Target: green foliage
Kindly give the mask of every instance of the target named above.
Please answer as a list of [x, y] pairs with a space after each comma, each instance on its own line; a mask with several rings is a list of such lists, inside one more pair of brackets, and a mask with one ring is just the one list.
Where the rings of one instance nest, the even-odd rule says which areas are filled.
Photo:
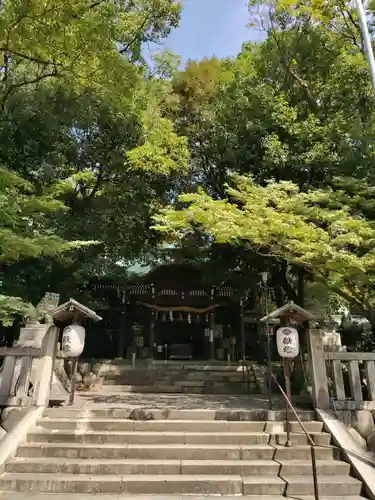
[[157, 42], [168, 34], [172, 27], [178, 26], [181, 4], [172, 0], [137, 0], [133, 2], [72, 0], [51, 0], [47, 3], [41, 0], [15, 0], [3, 3], [0, 7], [0, 54], [2, 61], [3, 75], [0, 86], [0, 104], [4, 107], [8, 98], [25, 85], [35, 85], [48, 80], [60, 79], [71, 85], [80, 85], [104, 94], [108, 91], [119, 96], [133, 87], [139, 75], [139, 70], [133, 62], [142, 60], [141, 53], [142, 43]]
[[55, 256], [67, 251], [87, 245], [91, 245], [94, 241], [65, 241], [49, 230], [45, 223], [48, 216], [59, 210], [67, 209], [63, 203], [46, 194], [37, 195], [33, 192], [32, 185], [13, 173], [1, 167], [0, 170], [0, 262], [16, 261], [25, 258], [45, 256]]
[[151, 214], [168, 200], [170, 186], [186, 171], [188, 158], [186, 140], [176, 134], [172, 124], [162, 113], [165, 72], [173, 66], [172, 57], [159, 57], [157, 75], [151, 75], [142, 56], [142, 44], [160, 42], [179, 21], [181, 2], [173, 0], [136, 0], [131, 2], [70, 0], [64, 3], [53, 1], [46, 3], [40, 0], [7, 2], [0, 5], [0, 64], [3, 70], [0, 85], [0, 164], [4, 166], [0, 173], [0, 180], [3, 185], [0, 203], [4, 209], [0, 217], [0, 261], [2, 265], [3, 293], [37, 301], [48, 289], [57, 290], [63, 295], [74, 293], [93, 275], [104, 274], [125, 261], [141, 254], [156, 239], [149, 228]]
[[203, 192], [181, 196], [180, 201], [188, 205], [183, 210], [166, 209], [161, 216], [156, 218], [158, 224], [156, 228], [177, 240], [183, 240], [191, 231], [198, 230], [204, 232], [219, 243], [241, 244], [262, 255], [268, 255], [303, 268], [342, 296], [370, 319], [375, 303], [373, 272], [375, 267], [375, 225], [339, 201], [342, 193], [326, 190], [312, 190], [302, 193], [295, 184], [289, 182], [271, 183], [261, 187], [250, 178], [235, 176], [233, 182], [235, 186], [228, 189], [229, 198], [222, 200], [215, 200]]
[[187, 143], [186, 138], [177, 136], [173, 128], [173, 124], [168, 119], [153, 115], [145, 114], [142, 119], [143, 124], [144, 144], [133, 149], [127, 153], [127, 158], [130, 169], [134, 171], [142, 171], [167, 175], [175, 172], [183, 174], [187, 167], [188, 155]]
[[[157, 220], [157, 228], [169, 238], [183, 244], [196, 233], [208, 243], [215, 241], [226, 247], [229, 242], [237, 252], [242, 247], [252, 264], [251, 269], [270, 269], [275, 288], [281, 285], [285, 293], [294, 300], [303, 295], [303, 279], [319, 281], [349, 302], [351, 307], [375, 324], [373, 284], [374, 226], [375, 214], [373, 202], [374, 168], [374, 99], [355, 8], [347, 2], [278, 2], [249, 2], [251, 21], [264, 30], [264, 42], [248, 44], [235, 60], [190, 62], [184, 72], [174, 75], [173, 88], [178, 99], [176, 107], [171, 110], [178, 128], [188, 136], [191, 156], [189, 181], [182, 185], [180, 192], [190, 193], [180, 197], [174, 207], [163, 212]], [[298, 269], [303, 269], [302, 278]]]
[[36, 311], [33, 305], [29, 303], [24, 302], [24, 300], [19, 297], [12, 297], [0, 295], [0, 324], [6, 327], [12, 326], [16, 318], [20, 318], [29, 317], [35, 315]]

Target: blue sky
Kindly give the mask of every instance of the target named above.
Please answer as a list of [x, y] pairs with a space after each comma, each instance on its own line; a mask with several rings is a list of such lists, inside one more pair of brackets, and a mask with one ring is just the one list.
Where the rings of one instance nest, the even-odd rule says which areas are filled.
[[247, 0], [183, 0], [183, 12], [180, 27], [172, 32], [168, 39], [163, 43], [164, 47], [169, 49], [181, 56], [183, 65], [189, 59], [201, 59], [205, 57], [218, 56], [216, 57], [237, 56], [244, 41], [259, 39], [259, 33], [246, 27], [249, 21], [247, 5]]

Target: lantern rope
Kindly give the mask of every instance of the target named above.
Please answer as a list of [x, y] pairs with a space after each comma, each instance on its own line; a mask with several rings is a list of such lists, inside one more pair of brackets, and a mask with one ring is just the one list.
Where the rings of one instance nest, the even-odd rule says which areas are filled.
[[217, 304], [211, 305], [205, 308], [198, 308], [186, 306], [159, 306], [142, 302], [138, 302], [138, 304], [151, 309], [161, 312], [179, 311], [184, 312], [195, 313], [202, 314], [210, 312], [222, 306], [224, 304]]

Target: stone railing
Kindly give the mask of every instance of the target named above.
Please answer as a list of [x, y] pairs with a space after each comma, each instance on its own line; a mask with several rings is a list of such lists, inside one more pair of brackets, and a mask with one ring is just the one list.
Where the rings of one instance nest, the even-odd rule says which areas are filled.
[[325, 372], [326, 384], [334, 409], [339, 410], [375, 410], [375, 353], [349, 352], [325, 352], [326, 374]]
[[32, 405], [36, 395], [33, 390], [33, 385], [31, 381], [31, 375], [34, 360], [41, 357], [41, 349], [26, 347], [15, 347], [11, 348], [0, 348], [0, 357], [4, 357], [2, 377], [0, 381], [0, 406], [23, 406]]
[[309, 368], [312, 391], [312, 397], [315, 408], [319, 409], [346, 410], [350, 411], [361, 410], [375, 410], [375, 353], [348, 352], [326, 351], [323, 346], [321, 330], [312, 328], [309, 332]]
[[0, 348], [0, 356], [4, 359], [0, 375], [0, 406], [47, 406], [49, 400], [54, 366], [56, 355], [56, 345], [58, 333], [58, 328], [53, 325], [38, 325], [38, 329], [44, 334], [40, 343], [40, 347], [24, 346], [20, 345], [9, 348]]

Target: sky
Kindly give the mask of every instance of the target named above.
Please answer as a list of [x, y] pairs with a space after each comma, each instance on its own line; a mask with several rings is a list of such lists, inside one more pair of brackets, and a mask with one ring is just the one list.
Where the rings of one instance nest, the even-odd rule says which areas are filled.
[[200, 59], [213, 56], [220, 58], [228, 56], [236, 56], [240, 51], [243, 43], [250, 40], [255, 40], [259, 38], [259, 33], [247, 27], [249, 20], [247, 5], [247, 0], [183, 0], [183, 8], [182, 17], [179, 28], [173, 31], [163, 45], [163, 46], [182, 56], [182, 65], [189, 59]]

